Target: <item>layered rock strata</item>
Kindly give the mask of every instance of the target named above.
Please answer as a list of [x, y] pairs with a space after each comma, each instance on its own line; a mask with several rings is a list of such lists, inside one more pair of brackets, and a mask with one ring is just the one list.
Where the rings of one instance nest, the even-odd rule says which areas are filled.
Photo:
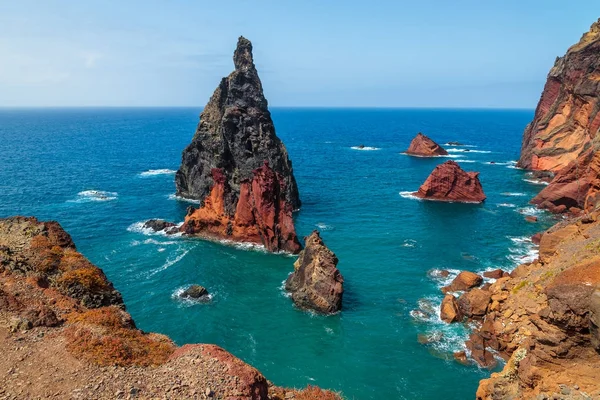
[[270, 251], [282, 250], [296, 253], [301, 249], [293, 225], [292, 214], [301, 204], [291, 162], [284, 145], [278, 137], [263, 92], [262, 85], [253, 61], [252, 44], [247, 39], [240, 37], [233, 57], [235, 69], [229, 76], [223, 79], [200, 116], [200, 122], [191, 143], [183, 152], [181, 165], [176, 175], [177, 194], [181, 197], [200, 200], [202, 204], [198, 210], [189, 212], [182, 230], [189, 234], [238, 241], [246, 241], [262, 244]]
[[422, 157], [432, 157], [444, 155], [448, 155], [448, 152], [435, 142], [431, 139], [425, 135], [419, 132], [416, 136], [411, 142], [408, 149], [405, 153], [409, 155], [417, 156]]
[[436, 167], [421, 187], [413, 195], [422, 199], [453, 202], [479, 203], [483, 202], [486, 198], [481, 185], [478, 172], [465, 172], [455, 161], [448, 161]]
[[302, 391], [275, 387], [257, 370], [217, 346], [208, 344], [194, 344], [177, 347], [167, 336], [139, 331], [131, 317], [126, 311], [121, 296], [102, 272], [77, 251], [69, 235], [56, 222], [41, 222], [34, 218], [14, 217], [0, 220], [0, 351], [0, 371], [4, 371], [0, 393], [1, 398], [59, 398], [100, 399], [131, 398], [149, 399], [158, 398], [184, 399], [197, 398], [274, 400], [316, 398], [332, 400], [341, 399], [337, 394], [312, 387]]
[[565, 56], [558, 58], [550, 71], [533, 120], [527, 127], [524, 133], [521, 155], [518, 166], [525, 169], [550, 171], [556, 174], [549, 186], [534, 199], [534, 203], [555, 212], [595, 208], [598, 203], [598, 151], [600, 150], [597, 136], [600, 125], [600, 22], [596, 22], [578, 43], [569, 48]]
[[288, 278], [285, 285], [286, 290], [291, 292], [294, 303], [300, 308], [313, 310], [320, 313], [329, 314], [337, 312], [342, 309], [343, 286], [344, 280], [337, 267], [338, 260], [334, 253], [326, 247], [317, 230], [305, 239], [305, 247], [294, 264], [294, 271]]

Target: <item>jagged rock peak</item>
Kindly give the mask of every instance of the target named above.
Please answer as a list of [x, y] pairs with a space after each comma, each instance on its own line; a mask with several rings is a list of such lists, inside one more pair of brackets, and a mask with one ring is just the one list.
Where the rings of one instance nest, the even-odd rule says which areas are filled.
[[252, 51], [253, 49], [251, 41], [242, 36], [240, 36], [238, 40], [237, 46], [234, 52], [233, 60], [236, 70], [241, 70], [249, 68], [255, 69]]

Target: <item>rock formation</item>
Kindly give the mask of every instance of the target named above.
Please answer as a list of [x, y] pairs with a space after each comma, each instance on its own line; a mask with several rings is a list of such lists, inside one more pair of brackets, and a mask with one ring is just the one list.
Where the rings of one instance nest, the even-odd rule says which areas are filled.
[[443, 155], [447, 155], [449, 153], [431, 139], [425, 135], [419, 132], [416, 136], [411, 142], [406, 154], [415, 156], [426, 157], [431, 157]]
[[597, 154], [600, 149], [597, 136], [600, 125], [600, 72], [600, 21], [593, 24], [589, 32], [585, 33], [579, 42], [568, 49], [566, 55], [557, 59], [549, 74], [533, 120], [525, 129], [520, 160], [518, 166], [525, 169], [550, 171], [556, 174], [554, 180], [534, 199], [534, 203], [553, 212], [568, 211], [572, 208], [579, 209], [594, 209], [600, 199], [597, 195], [599, 185], [598, 176], [600, 161]]
[[482, 305], [487, 302], [487, 309], [479, 326], [473, 333], [467, 344], [473, 359], [484, 366], [495, 364], [494, 355], [508, 359], [501, 373], [493, 373], [489, 379], [481, 381], [477, 395], [477, 399], [518, 398], [560, 398], [577, 399], [600, 397], [600, 385], [597, 378], [600, 371], [600, 354], [598, 330], [600, 307], [600, 258], [597, 251], [600, 238], [600, 213], [594, 212], [587, 216], [561, 222], [541, 235], [539, 260], [519, 266], [508, 276], [497, 279], [489, 288], [489, 300], [482, 299]]
[[429, 200], [456, 202], [479, 203], [483, 202], [486, 198], [478, 177], [479, 172], [465, 172], [455, 161], [448, 161], [437, 166], [417, 192], [413, 193], [416, 197]]
[[340, 400], [339, 395], [313, 387], [301, 391], [273, 386], [259, 371], [215, 345], [193, 343], [178, 348], [167, 336], [139, 331], [131, 317], [126, 311], [120, 295], [102, 272], [78, 252], [69, 235], [55, 222], [39, 222], [34, 218], [15, 217], [0, 220], [0, 365], [0, 370], [6, 372], [0, 387], [0, 398], [80, 398], [84, 399], [145, 398], [182, 398], [265, 400], [303, 399], [310, 398]]
[[235, 69], [229, 76], [223, 79], [200, 116], [200, 122], [191, 143], [183, 152], [181, 165], [176, 175], [177, 195], [187, 198], [201, 200], [203, 205], [197, 210], [189, 213], [182, 228], [184, 232], [212, 238], [254, 242], [263, 245], [270, 251], [282, 250], [296, 253], [301, 249], [293, 227], [292, 211], [300, 207], [298, 189], [286, 148], [276, 134], [258, 74], [253, 62], [252, 45], [247, 39], [240, 37], [233, 57]]
[[186, 298], [197, 299], [204, 298], [208, 297], [209, 294], [207, 290], [202, 286], [195, 284], [189, 287], [182, 292], [178, 295], [182, 298]]
[[453, 280], [449, 286], [442, 288], [442, 292], [444, 293], [460, 291], [465, 291], [478, 286], [483, 282], [483, 278], [481, 276], [470, 271], [461, 271]]
[[292, 299], [299, 308], [308, 309], [327, 314], [334, 313], [342, 309], [343, 285], [344, 280], [337, 267], [338, 260], [334, 253], [327, 248], [320, 237], [319, 232], [315, 230], [311, 235], [305, 238], [305, 247], [294, 264], [294, 271], [288, 278], [284, 287], [292, 293]]

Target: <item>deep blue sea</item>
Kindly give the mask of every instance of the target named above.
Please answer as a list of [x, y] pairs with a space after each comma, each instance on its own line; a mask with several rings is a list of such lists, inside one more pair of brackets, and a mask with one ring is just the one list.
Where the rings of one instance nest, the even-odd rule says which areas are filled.
[[[526, 181], [526, 173], [513, 167], [519, 153], [522, 132], [534, 111], [379, 109], [272, 109], [274, 123], [292, 159], [303, 205], [295, 220], [300, 238], [319, 228], [325, 241], [340, 261], [338, 266], [345, 279], [344, 310], [328, 318], [297, 310], [282, 290], [282, 283], [293, 269], [294, 258], [198, 240], [144, 233], [138, 224], [153, 217], [182, 222], [188, 203], [174, 198], [174, 178], [184, 147], [190, 142], [198, 122], [199, 108], [154, 109], [0, 109], [0, 217], [18, 214], [59, 221], [73, 237], [80, 251], [104, 270], [124, 298], [140, 329], [167, 334], [179, 344], [199, 342], [218, 344], [255, 367], [277, 385], [301, 387], [310, 384], [342, 391], [348, 399], [473, 399], [479, 380], [489, 375], [489, 371], [460, 365], [452, 360], [452, 351], [461, 349], [468, 330], [460, 325], [444, 325], [436, 315], [419, 319], [412, 310], [439, 306], [441, 283], [427, 275], [433, 269], [481, 271], [501, 267], [509, 270], [536, 253], [527, 237], [553, 223], [550, 217], [540, 214], [539, 224], [526, 223], [522, 213], [536, 212], [527, 203], [542, 186]], [[488, 198], [483, 205], [438, 203], [412, 199], [406, 192], [415, 191], [436, 165], [452, 158], [468, 170], [481, 171], [480, 179]], [[470, 147], [449, 147], [451, 157], [427, 159], [401, 155], [419, 130], [441, 143], [458, 140]], [[205, 286], [214, 296], [209, 304], [185, 303], [176, 298], [179, 289], [195, 283]], [[418, 343], [417, 334], [441, 332], [441, 341], [428, 345]], [[352, 149], [363, 143], [365, 150]]]

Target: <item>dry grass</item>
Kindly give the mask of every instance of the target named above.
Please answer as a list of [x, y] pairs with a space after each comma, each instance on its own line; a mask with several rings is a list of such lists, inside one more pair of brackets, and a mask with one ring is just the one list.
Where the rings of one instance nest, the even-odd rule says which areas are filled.
[[84, 313], [70, 316], [69, 320], [73, 322], [65, 331], [65, 336], [67, 340], [67, 349], [77, 357], [81, 357], [99, 365], [138, 366], [156, 366], [165, 362], [175, 349], [174, 344], [165, 336], [153, 334], [146, 334], [132, 327], [129, 315], [115, 307], [103, 307], [103, 308], [91, 310]]
[[101, 270], [94, 266], [86, 267], [68, 271], [62, 274], [60, 278], [56, 281], [60, 286], [69, 287], [76, 285], [82, 285], [86, 290], [93, 291], [99, 291], [107, 288], [108, 286], [107, 282]]

